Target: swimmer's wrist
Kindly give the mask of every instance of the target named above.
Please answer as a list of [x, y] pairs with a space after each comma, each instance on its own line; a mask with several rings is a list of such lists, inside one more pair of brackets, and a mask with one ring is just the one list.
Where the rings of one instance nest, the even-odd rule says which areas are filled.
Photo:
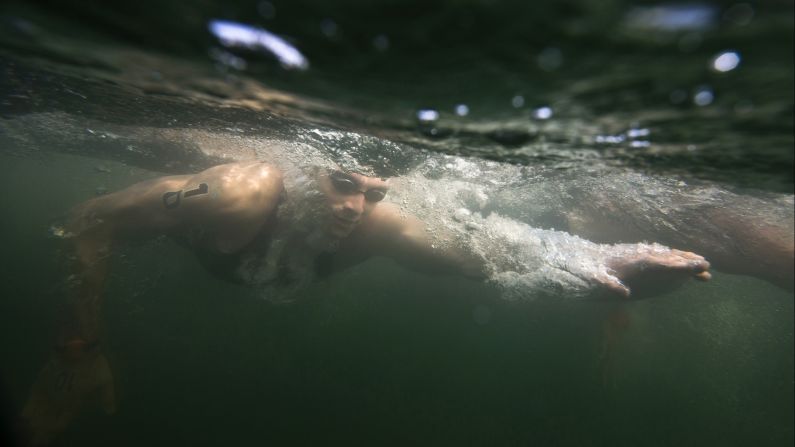
[[99, 353], [100, 343], [100, 339], [95, 339], [87, 340], [81, 337], [74, 337], [62, 342], [56, 343], [53, 347], [55, 354], [66, 358], [74, 360]]

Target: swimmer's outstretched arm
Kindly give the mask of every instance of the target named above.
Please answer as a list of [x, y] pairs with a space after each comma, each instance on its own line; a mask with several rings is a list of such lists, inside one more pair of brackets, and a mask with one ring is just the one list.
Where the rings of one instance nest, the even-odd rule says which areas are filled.
[[353, 250], [362, 253], [361, 258], [376, 256], [383, 256], [393, 259], [405, 267], [418, 272], [430, 274], [453, 274], [481, 280], [487, 279], [488, 273], [484, 260], [465, 248], [458, 245], [449, 234], [440, 234], [434, 237], [423, 222], [412, 215], [402, 211], [396, 205], [389, 203], [379, 203], [375, 208], [362, 222], [350, 239], [356, 242]]
[[137, 239], [184, 230], [188, 226], [201, 226], [211, 237], [212, 248], [222, 252], [235, 251], [249, 241], [275, 209], [283, 189], [282, 178], [278, 170], [261, 163], [239, 163], [215, 167], [194, 175], [162, 177], [136, 184], [126, 189], [87, 201], [74, 208], [64, 229], [64, 236], [72, 254], [70, 258], [72, 274], [69, 278], [71, 288], [61, 306], [54, 353], [37, 378], [22, 414], [27, 423], [34, 444], [47, 443], [87, 406], [97, 403], [109, 413], [116, 409], [112, 375], [101, 349], [102, 334], [101, 309], [103, 286], [109, 267], [110, 252], [115, 242], [130, 239]]
[[[521, 276], [527, 286], [544, 289], [554, 289], [558, 293], [573, 295], [633, 297], [655, 292], [680, 279], [691, 277], [701, 280], [709, 280], [709, 263], [701, 256], [694, 253], [672, 249], [656, 244], [620, 244], [616, 245], [596, 244], [561, 232], [533, 229], [513, 221], [504, 220], [514, 226], [506, 233], [492, 232], [486, 240], [489, 245], [453, 235], [445, 230], [434, 231], [418, 219], [401, 211], [396, 205], [385, 203], [377, 207], [362, 224], [361, 235], [373, 254], [391, 257], [410, 269], [428, 273], [452, 273], [483, 280], [496, 280], [507, 275]], [[485, 218], [476, 226], [487, 226], [494, 223]], [[566, 257], [558, 255], [567, 250]], [[533, 253], [527, 254], [529, 248]]]

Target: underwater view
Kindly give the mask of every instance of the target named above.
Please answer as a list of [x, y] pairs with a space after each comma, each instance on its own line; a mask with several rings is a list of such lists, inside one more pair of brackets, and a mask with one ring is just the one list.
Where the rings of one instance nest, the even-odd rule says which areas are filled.
[[795, 6], [788, 0], [725, 1], [579, 0], [338, 0], [139, 0], [135, 2], [13, 0], [0, 3], [0, 241], [4, 254], [0, 295], [0, 441], [2, 445], [103, 446], [245, 445], [488, 446], [790, 446], [795, 442], [794, 231]]

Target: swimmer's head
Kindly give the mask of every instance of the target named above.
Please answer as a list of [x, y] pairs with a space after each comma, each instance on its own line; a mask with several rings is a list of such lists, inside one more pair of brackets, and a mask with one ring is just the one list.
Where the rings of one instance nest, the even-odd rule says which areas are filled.
[[[335, 238], [347, 237], [359, 224], [362, 218], [371, 212], [379, 201], [383, 199], [388, 189], [386, 178], [407, 174], [427, 158], [427, 154], [417, 149], [384, 141], [379, 139], [374, 139], [368, 144], [332, 145], [323, 147], [309, 146], [300, 146], [306, 149], [316, 151], [312, 157], [300, 157], [310, 163], [296, 167], [300, 175], [286, 175], [287, 182], [295, 183], [287, 189], [297, 191], [303, 187], [308, 187], [321, 194], [313, 194], [308, 188], [304, 194], [293, 194], [293, 196], [304, 196], [311, 200], [315, 198], [321, 203], [314, 203], [317, 207], [310, 207], [319, 212], [313, 222], [329, 229], [328, 234]], [[305, 207], [297, 207], [291, 211], [296, 215], [305, 215]]]
[[354, 172], [345, 171], [341, 169], [318, 169], [317, 182], [318, 186], [326, 201], [330, 215], [329, 231], [333, 237], [342, 238], [348, 236], [375, 207], [377, 203], [384, 199], [389, 189], [386, 179], [369, 176]]

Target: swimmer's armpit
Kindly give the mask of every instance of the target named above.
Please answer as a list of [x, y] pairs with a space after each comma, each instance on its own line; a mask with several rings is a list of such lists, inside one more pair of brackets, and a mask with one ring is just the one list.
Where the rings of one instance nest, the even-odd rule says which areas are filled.
[[183, 190], [166, 192], [163, 196], [163, 204], [166, 209], [172, 209], [177, 208], [180, 204], [182, 197], [187, 198], [194, 196], [206, 194], [209, 192], [209, 186], [205, 183], [200, 183], [196, 189], [190, 190], [185, 192], [183, 196]]

